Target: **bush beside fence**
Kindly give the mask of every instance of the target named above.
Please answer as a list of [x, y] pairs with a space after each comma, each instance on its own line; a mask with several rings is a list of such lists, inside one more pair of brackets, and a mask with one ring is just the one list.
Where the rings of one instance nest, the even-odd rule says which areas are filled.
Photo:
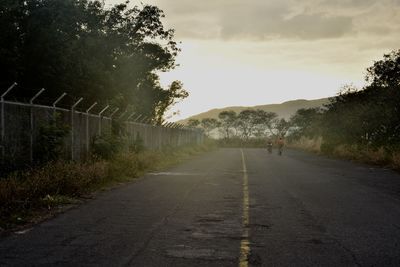
[[83, 161], [90, 156], [96, 138], [110, 135], [113, 131], [113, 124], [118, 123], [120, 126], [116, 134], [123, 141], [122, 148], [127, 150], [131, 147], [140, 145], [147, 149], [156, 150], [165, 147], [176, 147], [191, 144], [201, 144], [204, 140], [203, 133], [195, 129], [159, 126], [124, 120], [121, 116], [115, 119], [109, 116], [105, 116], [56, 107], [7, 101], [2, 100], [0, 101], [1, 109], [1, 154], [3, 171], [11, 166], [32, 165], [39, 161], [44, 152], [43, 146], [55, 145], [58, 141], [51, 138], [61, 138], [59, 153], [61, 158], [76, 161]]

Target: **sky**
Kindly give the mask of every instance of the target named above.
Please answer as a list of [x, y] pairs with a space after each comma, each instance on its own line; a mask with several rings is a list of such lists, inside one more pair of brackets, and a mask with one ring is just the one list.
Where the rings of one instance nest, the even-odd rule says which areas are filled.
[[[164, 10], [166, 16], [163, 21], [166, 27], [175, 29], [176, 40], [182, 42], [180, 46], [182, 50], [176, 60], [180, 66], [168, 73], [161, 73], [161, 82], [166, 85], [174, 80], [181, 80], [190, 96], [174, 107], [169, 113], [179, 111], [179, 115], [171, 116], [169, 120], [174, 121], [212, 109], [230, 106], [249, 106], [276, 103], [297, 99], [314, 99], [333, 96], [346, 84], [353, 84], [360, 87], [364, 85], [365, 70], [386, 53], [400, 48], [400, 0], [216, 0], [190, 1], [186, 0], [131, 0], [132, 5], [153, 4]], [[118, 0], [107, 0], [106, 5], [122, 2]]]

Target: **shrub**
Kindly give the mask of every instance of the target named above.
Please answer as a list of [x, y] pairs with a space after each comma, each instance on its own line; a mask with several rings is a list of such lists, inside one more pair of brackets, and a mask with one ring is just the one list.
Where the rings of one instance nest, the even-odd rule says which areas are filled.
[[91, 151], [94, 156], [101, 159], [111, 159], [116, 153], [120, 151], [122, 142], [120, 138], [114, 135], [110, 134], [111, 135], [107, 135], [97, 136], [94, 138]]
[[367, 150], [365, 149], [361, 159], [374, 164], [388, 164], [391, 160], [389, 155], [385, 150], [383, 147], [381, 147], [377, 149], [369, 149]]
[[337, 146], [336, 144], [328, 142], [323, 142], [321, 145], [321, 152], [327, 154], [333, 154], [334, 151]]
[[137, 153], [141, 152], [145, 150], [144, 143], [144, 142], [141, 136], [137, 132], [134, 142], [130, 144], [129, 149], [130, 152], [134, 152]]
[[398, 152], [394, 152], [392, 155], [392, 164], [394, 168], [400, 170], [400, 151], [396, 151]]
[[212, 147], [208, 145], [203, 146], [174, 148], [166, 151], [145, 151], [140, 153], [126, 152], [115, 153], [112, 159], [107, 161], [103, 160], [93, 160], [92, 162], [80, 163], [60, 161], [50, 162], [40, 167], [26, 171], [15, 172], [0, 180], [0, 228], [9, 228], [19, 224], [28, 222], [32, 215], [32, 211], [48, 209], [55, 205], [71, 202], [76, 198], [115, 182], [125, 181], [138, 176], [147, 171], [169, 166], [197, 152], [209, 150]]
[[22, 172], [17, 172], [12, 174], [8, 177], [0, 180], [0, 209], [1, 217], [9, 215], [16, 212], [21, 212], [40, 205], [40, 201], [49, 196], [63, 196], [78, 197], [90, 192], [92, 185], [100, 182], [106, 178], [108, 173], [108, 163], [101, 161], [83, 164], [73, 163], [68, 163], [59, 161], [46, 164], [38, 169]]
[[288, 144], [289, 148], [290, 147], [301, 149], [305, 149], [304, 150], [318, 153], [321, 152], [322, 137], [309, 138], [307, 137], [302, 136], [301, 138], [295, 140], [291, 140]]
[[68, 126], [61, 123], [57, 121], [57, 114], [56, 119], [52, 120], [47, 124], [40, 125], [39, 129], [39, 133], [36, 144], [35, 150], [35, 158], [37, 161], [37, 163], [43, 163], [54, 160], [57, 160], [62, 153], [63, 148], [64, 140], [70, 130]]

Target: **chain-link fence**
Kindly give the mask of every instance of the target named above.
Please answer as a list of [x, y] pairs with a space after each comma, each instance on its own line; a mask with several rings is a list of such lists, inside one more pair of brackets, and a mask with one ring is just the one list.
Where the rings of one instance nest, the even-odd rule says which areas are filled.
[[40, 105], [34, 104], [33, 100], [41, 94], [39, 93], [33, 97], [29, 103], [7, 101], [3, 98], [9, 90], [7, 90], [1, 97], [0, 101], [1, 109], [0, 119], [1, 123], [1, 157], [3, 163], [17, 165], [29, 165], [35, 162], [43, 151], [43, 146], [52, 141], [42, 137], [46, 134], [45, 130], [54, 125], [53, 132], [63, 128], [66, 132], [62, 137], [60, 153], [62, 158], [78, 161], [84, 160], [90, 155], [94, 141], [98, 137], [111, 135], [114, 125], [117, 121], [121, 128], [117, 133], [124, 141], [124, 146], [128, 147], [140, 143], [145, 149], [161, 149], [166, 146], [175, 147], [190, 144], [201, 144], [204, 140], [203, 133], [199, 130], [167, 125], [171, 127], [153, 125], [131, 121], [132, 116], [126, 117], [124, 112], [116, 116], [117, 109], [107, 116], [103, 116], [104, 111], [109, 107], [107, 106], [98, 114], [88, 113], [95, 104], [85, 112], [76, 111], [76, 107], [82, 99], [76, 102], [70, 109], [56, 107], [56, 103], [62, 96], [54, 102], [53, 106]]

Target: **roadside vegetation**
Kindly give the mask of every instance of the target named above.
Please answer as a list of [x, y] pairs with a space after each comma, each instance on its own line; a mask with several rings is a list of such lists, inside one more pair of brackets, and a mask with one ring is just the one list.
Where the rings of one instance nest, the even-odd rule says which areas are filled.
[[29, 170], [14, 172], [0, 180], [0, 231], [26, 225], [42, 219], [60, 211], [67, 206], [79, 203], [86, 198], [91, 197], [91, 193], [115, 185], [131, 181], [147, 172], [167, 168], [200, 153], [211, 150], [215, 146], [209, 141], [202, 145], [173, 148], [166, 148], [161, 151], [151, 151], [147, 150], [135, 151], [124, 151], [112, 152], [112, 156], [107, 159], [95, 153], [91, 160], [84, 163], [70, 162], [59, 160], [48, 162], [40, 167]]
[[375, 164], [391, 166], [400, 170], [400, 59], [400, 49], [385, 55], [381, 60], [377, 61], [367, 69], [365, 78], [368, 83], [364, 88], [357, 88], [351, 85], [345, 86], [336, 97], [332, 97], [329, 104], [321, 108], [300, 110], [291, 118], [291, 131], [288, 137], [294, 146], [304, 148], [323, 153]]
[[274, 141], [281, 136], [285, 137], [287, 145], [327, 155], [331, 155], [400, 169], [400, 49], [383, 56], [381, 60], [375, 62], [366, 72], [367, 85], [362, 88], [357, 88], [352, 85], [345, 85], [336, 96], [331, 98], [328, 104], [318, 108], [300, 109], [288, 120], [280, 118], [274, 113], [251, 109], [242, 111], [238, 114], [233, 111], [225, 111], [219, 114], [219, 119], [207, 118], [200, 121], [193, 119], [188, 122], [189, 126], [203, 128], [206, 134], [218, 139], [220, 145], [229, 146], [264, 147], [268, 139]]
[[0, 79], [0, 89], [4, 90], [16, 81], [19, 86], [6, 97], [24, 102], [29, 99], [41, 88], [47, 89], [35, 103], [50, 105], [64, 92], [68, 94], [57, 106], [69, 108], [81, 97], [85, 98], [78, 108], [85, 110], [94, 103], [99, 103], [92, 111], [97, 113], [106, 105], [110, 105], [109, 111], [119, 108], [121, 114], [125, 110], [130, 113], [135, 112], [155, 124], [161, 124], [165, 118], [165, 112], [176, 102], [189, 96], [181, 81], [173, 81], [170, 85], [163, 87], [159, 80], [159, 73], [170, 71], [176, 67], [175, 59], [180, 50], [174, 36], [174, 30], [165, 28], [163, 24], [164, 12], [155, 6], [142, 4], [136, 6], [126, 1], [120, 4], [110, 5], [98, 0], [28, 0], [24, 1], [2, 0], [0, 7]]
[[114, 115], [112, 133], [100, 135], [93, 140], [92, 156], [84, 162], [71, 162], [63, 160], [63, 142], [71, 130], [56, 119], [47, 125], [40, 126], [39, 136], [33, 163], [29, 166], [22, 162], [13, 162], [2, 159], [0, 163], [0, 230], [26, 224], [56, 211], [58, 206], [78, 202], [92, 192], [119, 182], [129, 181], [148, 171], [168, 167], [196, 153], [210, 149], [211, 145], [207, 144], [200, 146], [173, 148], [164, 147], [162, 151], [146, 151], [139, 139], [134, 145], [124, 142], [124, 122], [120, 118], [125, 114], [137, 114], [146, 123], [158, 125], [163, 124], [170, 106], [189, 96], [181, 81], [174, 81], [166, 87], [160, 84], [159, 73], [170, 71], [177, 66], [175, 60], [180, 50], [174, 36], [174, 30], [165, 28], [163, 24], [164, 13], [158, 7], [144, 4], [134, 5], [126, 1], [120, 4], [110, 5], [98, 0], [28, 0], [24, 1], [4, 0], [0, 6], [0, 89], [7, 88], [16, 81], [19, 85], [6, 96], [10, 99], [25, 102], [42, 88], [47, 89], [35, 103], [49, 105], [65, 92], [67, 94], [57, 106], [69, 108], [81, 97], [85, 98], [78, 108], [85, 110], [95, 103], [99, 104], [91, 111], [98, 112], [105, 106], [109, 105], [107, 116], [114, 110], [120, 110]]
[[218, 119], [210, 118], [206, 118], [201, 120], [191, 119], [188, 122], [188, 126], [191, 127], [202, 128], [207, 136], [217, 139], [217, 143], [221, 146], [226, 147], [265, 147], [267, 140], [274, 142], [279, 138], [286, 135], [290, 125], [288, 121], [282, 118], [278, 118], [277, 114], [273, 112], [268, 112], [258, 109], [247, 109], [237, 113], [234, 111], [224, 111], [219, 114]]

